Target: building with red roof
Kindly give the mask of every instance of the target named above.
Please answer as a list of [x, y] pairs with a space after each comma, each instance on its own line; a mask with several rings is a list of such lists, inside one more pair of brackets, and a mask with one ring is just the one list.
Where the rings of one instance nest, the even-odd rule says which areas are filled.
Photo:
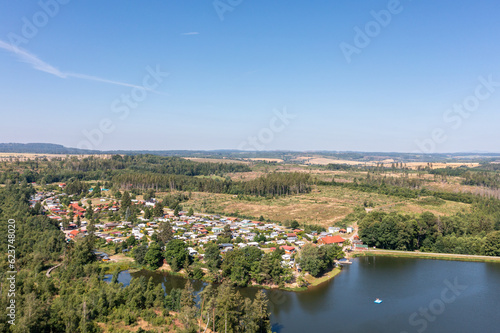
[[72, 203], [68, 206], [71, 208], [76, 212], [83, 212], [81, 213], [85, 212], [85, 209], [77, 204], [78, 203]]
[[286, 254], [292, 254], [296, 251], [295, 247], [291, 246], [279, 246], [281, 247], [279, 248], [284, 250]]
[[333, 244], [337, 244], [341, 245], [346, 241], [340, 236], [336, 235], [334, 236], [327, 236], [322, 238], [318, 240], [318, 243], [324, 245]]

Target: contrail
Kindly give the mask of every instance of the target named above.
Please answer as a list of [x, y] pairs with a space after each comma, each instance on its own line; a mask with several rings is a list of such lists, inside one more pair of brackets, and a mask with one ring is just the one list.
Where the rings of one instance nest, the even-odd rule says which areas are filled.
[[94, 81], [133, 88], [142, 89], [153, 92], [157, 94], [164, 95], [163, 93], [150, 89], [140, 86], [118, 81], [111, 80], [89, 75], [76, 73], [66, 72], [61, 71], [53, 66], [47, 63], [40, 59], [36, 56], [22, 49], [0, 40], [0, 48], [5, 50], [13, 54], [21, 61], [31, 65], [34, 69], [51, 74], [60, 78], [66, 79], [70, 77], [80, 79]]

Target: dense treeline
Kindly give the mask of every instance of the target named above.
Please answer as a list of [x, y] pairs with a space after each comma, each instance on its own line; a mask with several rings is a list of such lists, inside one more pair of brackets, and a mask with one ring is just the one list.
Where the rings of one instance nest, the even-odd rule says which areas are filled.
[[442, 176], [452, 176], [459, 177], [461, 176], [470, 169], [466, 167], [462, 167], [456, 168], [446, 167], [448, 168], [441, 168], [431, 169], [428, 171], [430, 174]]
[[334, 265], [334, 261], [340, 259], [344, 258], [344, 253], [342, 249], [339, 245], [335, 244], [326, 245], [319, 247], [312, 245], [308, 243], [302, 249], [299, 257], [298, 262], [303, 270], [309, 272], [311, 275], [316, 277], [328, 269], [332, 268]]
[[482, 186], [494, 189], [500, 189], [500, 175], [498, 172], [500, 169], [500, 164], [484, 164], [479, 167], [475, 168], [468, 168], [464, 167], [456, 168], [447, 168], [431, 170], [428, 172], [431, 174], [443, 176], [449, 176], [462, 177], [463, 179], [462, 184], [467, 185], [478, 186]]
[[246, 247], [242, 249], [236, 249], [227, 253], [221, 266], [223, 276], [228, 278], [231, 282], [239, 286], [247, 286], [251, 279], [259, 284], [267, 284], [283, 286], [285, 282], [290, 282], [292, 275], [290, 269], [282, 267], [281, 263], [283, 254], [285, 254], [283, 250], [278, 249], [271, 253], [265, 253], [261, 250], [255, 247]]
[[500, 171], [500, 163], [483, 163], [479, 168], [478, 166], [478, 170], [493, 171]]
[[360, 167], [346, 164], [336, 164], [330, 163], [323, 167], [327, 170], [339, 171], [339, 170], [343, 171], [354, 170], [360, 169], [358, 168]]
[[237, 194], [247, 194], [261, 196], [275, 196], [297, 194], [310, 192], [311, 186], [313, 180], [309, 174], [295, 172], [293, 173], [274, 173], [266, 175], [250, 181], [234, 183], [230, 193]]
[[151, 188], [157, 190], [166, 190], [173, 191], [177, 190], [184, 191], [197, 191], [219, 193], [224, 193], [228, 192], [232, 182], [228, 179], [192, 177], [181, 175], [165, 175], [150, 173], [124, 173], [113, 177], [112, 181], [116, 187], [129, 190], [134, 189], [139, 189], [143, 190]]
[[310, 192], [313, 180], [309, 174], [301, 173], [271, 173], [246, 182], [234, 182], [228, 177], [224, 178], [220, 176], [230, 172], [245, 172], [251, 170], [247, 165], [231, 163], [199, 163], [176, 157], [163, 157], [152, 155], [145, 155], [125, 156], [115, 155], [107, 159], [91, 157], [79, 159], [75, 157], [71, 158], [51, 161], [45, 161], [42, 168], [39, 161], [29, 161], [24, 164], [25, 170], [21, 172], [8, 168], [0, 174], [0, 183], [38, 182], [42, 184], [67, 181], [70, 194], [79, 194], [86, 191], [91, 187], [84, 181], [95, 180], [106, 181], [116, 188], [131, 190], [135, 189], [146, 190], [195, 191], [217, 193], [242, 194], [258, 196], [276, 196], [306, 193]]
[[310, 175], [301, 173], [272, 173], [247, 182], [235, 182], [229, 179], [192, 177], [177, 175], [165, 175], [150, 173], [146, 174], [142, 173], [128, 173], [118, 175], [113, 178], [113, 182], [116, 186], [129, 190], [134, 188], [143, 189], [153, 188], [157, 190], [167, 190], [194, 191], [218, 193], [240, 194], [244, 194], [260, 196], [274, 196], [307, 193], [311, 190], [311, 186], [312, 180]]
[[[35, 211], [29, 207], [29, 201], [30, 195], [34, 193], [34, 189], [30, 186], [24, 186], [10, 185], [0, 189], [0, 219], [2, 222], [0, 225], [0, 234], [4, 236], [0, 238], [0, 243], [2, 250], [2, 254], [7, 253], [8, 244], [15, 246], [16, 262], [19, 266], [29, 265], [33, 263], [40, 269], [43, 268], [43, 262], [50, 260], [56, 260], [65, 246], [64, 236], [55, 222], [44, 216], [36, 215]], [[14, 244], [8, 242], [7, 231], [9, 218], [16, 221], [15, 238]], [[2, 258], [2, 265], [7, 262], [7, 258]]]
[[21, 171], [13, 168], [7, 168], [0, 176], [0, 183], [5, 183], [8, 179], [12, 182], [20, 182], [24, 181], [42, 183], [64, 182], [73, 178], [81, 180], [109, 180], [115, 175], [125, 172], [150, 173], [162, 175], [205, 176], [214, 175], [222, 175], [233, 172], [248, 172], [252, 170], [246, 165], [237, 163], [224, 163], [196, 162], [177, 157], [165, 157], [153, 155], [138, 155], [128, 156], [114, 155], [110, 158], [100, 158], [92, 156], [80, 159], [76, 157], [63, 158], [51, 160], [33, 160], [26, 162], [18, 162], [13, 165], [18, 169], [25, 169]]
[[191, 176], [221, 174], [232, 172], [247, 172], [252, 170], [247, 165], [235, 163], [220, 163], [196, 162], [177, 157], [165, 157], [153, 155], [135, 155], [131, 156], [127, 155], [113, 155], [110, 159], [106, 159], [90, 157], [79, 160], [75, 158], [65, 164], [65, 167], [74, 171], [102, 171], [128, 169], [129, 170], [143, 172], [152, 172], [162, 174], [171, 174]]
[[500, 173], [484, 172], [468, 172], [464, 174], [465, 181], [464, 179], [463, 184], [467, 185], [482, 186], [488, 187], [494, 189], [500, 189]]
[[368, 214], [360, 210], [356, 214], [359, 219], [360, 235], [361, 240], [370, 246], [375, 246], [383, 249], [436, 252], [462, 254], [489, 255], [500, 255], [500, 201], [495, 199], [482, 199], [474, 202], [470, 213], [462, 213], [446, 217], [439, 217], [428, 212], [415, 216], [396, 213], [373, 212]]

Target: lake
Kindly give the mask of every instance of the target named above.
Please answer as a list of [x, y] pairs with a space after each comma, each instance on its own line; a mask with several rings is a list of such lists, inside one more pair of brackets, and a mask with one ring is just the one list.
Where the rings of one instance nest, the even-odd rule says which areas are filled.
[[[269, 299], [272, 316], [273, 331], [281, 333], [310, 332], [452, 332], [500, 332], [500, 264], [382, 257], [365, 257], [353, 259], [353, 264], [345, 267], [341, 274], [329, 282], [304, 292], [266, 291]], [[186, 282], [183, 278], [150, 271], [140, 271], [135, 273], [123, 272], [119, 274], [119, 281], [127, 285], [131, 279], [141, 276], [152, 277], [156, 283], [162, 283], [167, 293], [173, 288], [182, 288]], [[240, 291], [244, 297], [253, 297], [258, 288], [244, 288]], [[205, 284], [196, 280], [193, 284], [196, 291], [200, 291]], [[384, 301], [380, 304], [373, 303], [376, 297]]]

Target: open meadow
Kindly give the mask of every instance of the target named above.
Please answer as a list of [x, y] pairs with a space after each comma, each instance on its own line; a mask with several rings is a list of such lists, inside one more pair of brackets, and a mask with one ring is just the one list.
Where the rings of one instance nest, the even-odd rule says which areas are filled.
[[438, 205], [421, 203], [416, 199], [407, 199], [372, 193], [367, 193], [340, 187], [322, 186], [315, 186], [311, 193], [277, 198], [266, 198], [242, 196], [196, 192], [192, 193], [192, 199], [184, 204], [184, 209], [191, 207], [197, 212], [208, 213], [216, 213], [229, 215], [234, 214], [256, 218], [262, 216], [266, 219], [281, 222], [295, 220], [302, 224], [316, 224], [326, 227], [331, 226], [341, 221], [357, 207], [363, 207], [365, 202], [371, 203], [374, 207], [368, 210], [381, 210], [387, 212], [395, 211], [403, 213], [414, 214], [428, 211], [438, 215], [451, 215], [461, 211], [469, 209], [469, 205], [450, 201], [444, 201]]

